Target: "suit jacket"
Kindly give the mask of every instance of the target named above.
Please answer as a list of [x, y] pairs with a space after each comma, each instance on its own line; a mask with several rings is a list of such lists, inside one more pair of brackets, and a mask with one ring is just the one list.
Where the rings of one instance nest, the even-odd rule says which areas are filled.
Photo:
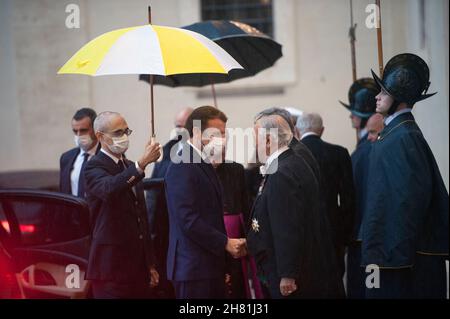
[[380, 267], [411, 267], [415, 264], [416, 254], [443, 256], [448, 256], [449, 234], [449, 197], [438, 167], [431, 150], [415, 121], [411, 112], [399, 115], [381, 131], [379, 140], [372, 145], [368, 182], [368, 194], [362, 226], [362, 265], [376, 264]]
[[310, 150], [319, 164], [321, 175], [321, 180], [322, 190], [325, 199], [326, 209], [330, 224], [334, 242], [336, 246], [343, 246], [349, 242], [352, 234], [355, 211], [355, 204], [351, 157], [346, 149], [340, 146], [331, 144], [324, 141], [317, 135], [309, 135], [301, 140]]
[[288, 149], [278, 157], [278, 168], [276, 172], [264, 177], [261, 190], [255, 201], [251, 216], [252, 222], [247, 239], [249, 251], [255, 258], [260, 276], [266, 279], [271, 291], [279, 291], [279, 284], [282, 277], [296, 278], [299, 288], [299, 297], [309, 298], [330, 297], [336, 297], [342, 289], [342, 282], [336, 274], [334, 252], [328, 227], [328, 221], [320, 205], [319, 185], [312, 171], [306, 162], [296, 155], [292, 149]]
[[312, 170], [315, 177], [319, 182], [321, 181], [321, 177], [320, 167], [317, 161], [312, 153], [309, 149], [303, 142], [298, 140], [294, 137], [291, 141], [289, 148], [291, 148], [297, 156], [300, 156]]
[[166, 193], [169, 215], [169, 244], [167, 260], [167, 274], [169, 280], [180, 281], [200, 280], [218, 278], [223, 278], [225, 271], [225, 248], [227, 240], [223, 217], [223, 204], [221, 186], [213, 167], [199, 158], [198, 154], [190, 145], [185, 144], [181, 153], [180, 163], [170, 163], [165, 177]]
[[126, 170], [121, 171], [119, 166], [108, 156], [101, 151], [86, 164], [85, 173], [87, 200], [91, 211], [92, 237], [86, 278], [90, 279], [112, 281], [124, 283], [134, 283], [148, 280], [148, 270], [153, 261], [151, 241], [148, 229], [145, 200], [141, 180], [145, 176], [137, 171], [135, 163], [125, 159]]
[[[62, 154], [60, 158], [60, 177], [59, 186], [60, 192], [68, 194], [72, 194], [71, 183], [71, 172], [73, 168], [73, 165], [76, 159], [80, 152], [80, 148], [76, 147]], [[98, 154], [101, 148], [100, 142], [95, 153]]]

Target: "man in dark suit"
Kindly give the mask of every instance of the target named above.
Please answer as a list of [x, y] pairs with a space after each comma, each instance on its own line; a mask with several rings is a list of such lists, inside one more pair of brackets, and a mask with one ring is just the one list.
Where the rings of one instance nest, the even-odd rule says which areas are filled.
[[82, 173], [86, 164], [93, 156], [99, 152], [100, 148], [100, 144], [99, 144], [93, 128], [93, 124], [96, 117], [96, 112], [89, 108], [82, 108], [75, 113], [72, 119], [72, 129], [74, 136], [76, 147], [62, 154], [60, 158], [60, 190], [61, 192], [84, 198], [85, 196], [85, 187], [84, 176]]
[[92, 214], [91, 218], [93, 230], [86, 279], [91, 280], [94, 298], [144, 298], [148, 296], [149, 283], [157, 284], [158, 275], [154, 269], [151, 242], [148, 228], [144, 195], [141, 181], [144, 176], [144, 170], [148, 164], [157, 160], [160, 155], [160, 145], [152, 140], [146, 145], [144, 152], [139, 161], [132, 162], [127, 159], [123, 155], [128, 148], [128, 136], [132, 133], [125, 120], [120, 114], [113, 112], [104, 112], [99, 114], [94, 123], [94, 130], [101, 144], [101, 151], [87, 163], [85, 170], [87, 200]]
[[[173, 137], [162, 147], [163, 155], [162, 161], [156, 162], [151, 177], [152, 179], [157, 178], [164, 178], [171, 161], [171, 156], [173, 156], [182, 149], [182, 142], [187, 140], [190, 137], [182, 135], [188, 133], [184, 129], [187, 119], [194, 109], [187, 107], [184, 108], [176, 114], [174, 122], [175, 127]], [[150, 232], [153, 232], [153, 223], [155, 218], [157, 206], [157, 200], [160, 190], [158, 189], [153, 189], [146, 192], [147, 211], [149, 215]]]
[[293, 137], [289, 145], [290, 148], [294, 151], [296, 155], [302, 158], [312, 170], [316, 179], [320, 181], [320, 169], [318, 164], [316, 160], [310, 150], [300, 141], [296, 137], [297, 131], [295, 126], [296, 122], [293, 122], [293, 118], [295, 118], [288, 110], [281, 108], [276, 107], [272, 107], [264, 110], [256, 115], [255, 121], [263, 116], [276, 115], [280, 116], [287, 122], [292, 133]]
[[315, 113], [304, 113], [297, 119], [297, 126], [300, 132], [301, 140], [310, 150], [318, 162], [321, 173], [321, 181], [323, 196], [325, 200], [326, 210], [331, 227], [333, 243], [335, 248], [339, 275], [342, 279], [345, 271], [345, 248], [349, 243], [353, 226], [355, 210], [355, 205], [354, 190], [351, 159], [347, 149], [341, 146], [328, 143], [323, 141], [321, 137], [324, 131], [323, 122], [319, 114]]
[[222, 192], [219, 180], [212, 164], [217, 159], [222, 158], [222, 151], [224, 143], [225, 129], [227, 119], [224, 113], [211, 106], [204, 106], [194, 110], [186, 122], [186, 128], [190, 137], [177, 158], [173, 158], [165, 177], [170, 229], [167, 263], [167, 278], [173, 282], [177, 298], [187, 299], [198, 298], [225, 298], [225, 255], [227, 251], [234, 257], [238, 258], [245, 254], [245, 239], [235, 239], [227, 238], [223, 217], [223, 205]]
[[342, 288], [342, 282], [336, 274], [334, 253], [326, 216], [320, 205], [320, 195], [318, 181], [308, 164], [289, 147], [293, 135], [288, 123], [280, 115], [261, 115], [255, 122], [255, 131], [257, 148], [260, 159], [265, 161], [265, 165], [261, 167], [261, 172], [264, 176], [259, 193], [255, 201], [251, 216], [251, 226], [247, 238], [249, 252], [253, 255], [257, 263], [260, 279], [269, 289], [271, 298], [316, 298], [337, 297]]

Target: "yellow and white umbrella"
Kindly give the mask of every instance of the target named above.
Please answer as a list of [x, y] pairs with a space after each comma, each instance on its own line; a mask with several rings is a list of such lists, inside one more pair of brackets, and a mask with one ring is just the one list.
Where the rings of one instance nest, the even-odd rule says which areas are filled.
[[[152, 25], [146, 25], [115, 30], [99, 36], [85, 45], [61, 67], [57, 74], [84, 74], [93, 76], [123, 74], [133, 74], [166, 75], [197, 73], [213, 73], [226, 74], [233, 69], [242, 69], [241, 65], [223, 49], [212, 41], [198, 33], [184, 29]], [[153, 93], [151, 98], [152, 136], [154, 133]]]

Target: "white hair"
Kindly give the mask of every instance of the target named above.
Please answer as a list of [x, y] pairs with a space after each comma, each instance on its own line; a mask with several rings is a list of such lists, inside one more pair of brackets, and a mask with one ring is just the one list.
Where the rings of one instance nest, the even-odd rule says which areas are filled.
[[[266, 133], [270, 134], [272, 138], [276, 140], [279, 148], [281, 147], [288, 146], [291, 141], [293, 137], [293, 134], [291, 130], [289, 125], [283, 117], [279, 115], [263, 115], [256, 121], [261, 128], [266, 130]], [[274, 135], [274, 131], [277, 131], [276, 135]]]
[[304, 112], [296, 108], [292, 107], [285, 107], [284, 109], [288, 111], [291, 115], [293, 117], [299, 118], [297, 117], [302, 116], [303, 113]]
[[104, 132], [108, 130], [109, 128], [111, 117], [116, 116], [121, 116], [121, 114], [117, 112], [107, 111], [105, 111], [98, 114], [94, 122], [94, 132]]
[[296, 123], [296, 126], [299, 130], [301, 135], [302, 135], [308, 132], [313, 132], [317, 134], [320, 134], [323, 127], [323, 122], [321, 116], [317, 113], [303, 113], [302, 116], [299, 116]]

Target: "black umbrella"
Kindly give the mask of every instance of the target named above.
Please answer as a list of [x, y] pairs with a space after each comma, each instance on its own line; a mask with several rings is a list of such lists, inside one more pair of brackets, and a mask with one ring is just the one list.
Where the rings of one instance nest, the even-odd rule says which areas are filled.
[[[182, 74], [164, 77], [160, 76], [154, 76], [154, 83], [173, 87], [184, 86], [200, 87], [207, 85], [212, 85], [213, 96], [215, 104], [217, 107], [214, 84], [230, 82], [242, 78], [252, 76], [263, 70], [272, 66], [282, 55], [282, 46], [267, 35], [261, 32], [255, 28], [243, 23], [225, 20], [210, 20], [183, 27], [185, 29], [193, 31], [201, 34], [212, 40], [228, 52], [245, 70], [231, 70], [229, 74]], [[139, 79], [149, 82], [149, 76], [142, 74]]]

